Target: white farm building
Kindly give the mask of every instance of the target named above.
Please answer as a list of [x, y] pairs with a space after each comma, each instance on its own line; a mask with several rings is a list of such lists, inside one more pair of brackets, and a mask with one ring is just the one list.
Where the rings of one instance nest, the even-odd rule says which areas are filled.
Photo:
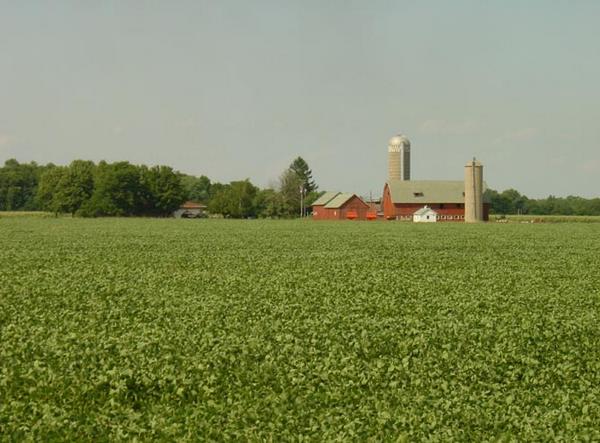
[[438, 213], [428, 206], [424, 206], [424, 207], [414, 212], [413, 217], [413, 222], [436, 222]]

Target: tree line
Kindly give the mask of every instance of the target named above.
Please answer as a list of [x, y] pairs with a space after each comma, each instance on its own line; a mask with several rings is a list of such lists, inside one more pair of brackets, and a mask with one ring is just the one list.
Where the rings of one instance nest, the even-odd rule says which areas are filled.
[[[13, 159], [7, 160], [0, 169], [0, 211], [30, 211], [43, 210], [58, 214], [65, 213], [81, 216], [168, 216], [185, 201], [189, 200], [206, 204], [210, 213], [232, 218], [263, 217], [279, 218], [298, 216], [301, 212], [301, 202], [308, 207], [320, 194], [308, 164], [299, 156], [283, 171], [277, 183], [265, 189], [258, 188], [247, 179], [225, 184], [211, 181], [207, 176], [194, 176], [180, 173], [167, 166], [156, 166], [134, 165], [124, 161], [111, 163], [76, 160], [67, 166], [58, 166], [53, 164], [21, 163]], [[561, 197], [550, 196], [542, 199], [531, 199], [512, 188], [501, 192], [489, 189], [485, 192], [491, 203], [491, 212], [495, 214], [564, 215], [600, 215], [600, 198], [587, 199], [575, 196]]]
[[312, 177], [312, 172], [304, 160], [298, 156], [281, 175], [278, 182], [270, 188], [262, 189], [251, 183], [249, 179], [231, 182], [226, 184], [214, 182], [204, 175], [198, 177], [180, 173], [167, 166], [134, 165], [126, 161], [110, 163], [102, 161], [97, 164], [91, 161], [76, 160], [67, 166], [58, 166], [53, 164], [21, 163], [13, 159], [7, 160], [0, 170], [0, 210], [11, 211], [30, 211], [43, 210], [58, 214], [65, 213], [85, 217], [108, 216], [168, 216], [187, 199], [207, 205], [209, 212], [233, 218], [262, 217], [292, 217], [301, 213], [301, 199], [307, 207], [320, 195], [317, 191], [318, 187]]
[[500, 192], [491, 189], [487, 189], [486, 194], [490, 201], [490, 209], [492, 214], [511, 215], [521, 214], [536, 215], [571, 215], [594, 216], [600, 216], [600, 198], [596, 198], [588, 199], [576, 196], [558, 197], [550, 195], [546, 198], [538, 199], [531, 199], [524, 195], [520, 194], [517, 190], [511, 189]]
[[318, 186], [312, 176], [312, 172], [305, 160], [298, 156], [282, 173], [276, 183], [269, 187], [262, 189], [251, 183], [249, 179], [238, 181], [233, 181], [227, 184], [213, 182], [206, 176], [197, 177], [188, 175], [182, 175], [182, 180], [189, 200], [205, 203], [210, 213], [232, 218], [246, 218], [250, 217], [267, 218], [287, 218], [299, 216], [301, 212], [302, 206], [308, 206], [322, 194], [318, 192]]
[[22, 165], [13, 159], [5, 162], [4, 167], [0, 169], [0, 210], [43, 210], [55, 213], [66, 213], [83, 216], [123, 216], [144, 215], [163, 216], [169, 214], [180, 205], [186, 196], [179, 175], [167, 166], [156, 166], [152, 167], [134, 165], [127, 162], [108, 163], [103, 160], [97, 164], [91, 161], [75, 160], [67, 166], [57, 166], [53, 164], [39, 165], [34, 162]]

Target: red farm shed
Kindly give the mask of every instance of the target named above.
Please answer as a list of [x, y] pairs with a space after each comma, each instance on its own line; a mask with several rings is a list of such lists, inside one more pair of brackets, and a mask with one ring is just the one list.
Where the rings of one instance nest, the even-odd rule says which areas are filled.
[[[434, 210], [437, 214], [437, 221], [464, 221], [465, 210], [464, 205], [464, 191], [465, 185], [463, 181], [437, 181], [427, 180], [423, 181], [391, 180], [385, 184], [383, 196], [383, 209], [385, 218], [389, 220], [412, 220], [416, 211], [426, 206]], [[484, 220], [488, 221], [490, 204], [484, 197], [483, 206], [483, 212]]]
[[313, 219], [318, 220], [343, 220], [347, 219], [354, 220], [366, 220], [369, 209], [369, 205], [360, 198], [354, 194], [350, 193], [327, 192], [312, 204]]

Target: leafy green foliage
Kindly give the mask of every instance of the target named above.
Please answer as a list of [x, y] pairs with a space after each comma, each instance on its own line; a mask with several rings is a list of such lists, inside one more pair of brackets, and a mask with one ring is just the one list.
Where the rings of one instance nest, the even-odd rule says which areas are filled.
[[[316, 191], [318, 187], [312, 176], [312, 172], [304, 159], [297, 157], [281, 175], [279, 179], [279, 191], [281, 195], [281, 204], [279, 207], [279, 215], [285, 217], [296, 216], [304, 211], [318, 196]], [[303, 210], [301, 212], [301, 206], [303, 206]]]
[[212, 195], [211, 190], [211, 180], [207, 176], [203, 175], [198, 177], [184, 174], [181, 175], [182, 184], [185, 190], [187, 199], [191, 201], [206, 203], [208, 203]]
[[39, 166], [34, 163], [20, 164], [15, 160], [8, 160], [0, 170], [0, 211], [27, 210], [44, 210], [56, 214], [65, 213], [87, 217], [108, 216], [168, 216], [186, 200], [207, 204], [212, 213], [231, 218], [263, 217], [270, 218], [297, 217], [301, 206], [299, 190], [302, 185], [308, 190], [305, 196], [305, 206], [309, 206], [318, 196], [312, 174], [305, 161], [298, 157], [284, 173], [278, 190], [267, 189], [261, 190], [251, 183], [249, 179], [236, 181], [225, 184], [214, 182], [204, 175], [198, 177], [179, 173], [167, 166], [137, 166], [125, 161], [113, 163], [102, 161], [97, 165], [90, 161], [75, 160], [68, 166]]
[[298, 176], [295, 172], [290, 169], [286, 169], [282, 174], [279, 181], [279, 190], [281, 194], [283, 203], [282, 210], [282, 215], [289, 216], [294, 216], [300, 212], [301, 198], [300, 190], [303, 185], [302, 178]]
[[256, 209], [257, 215], [262, 218], [279, 218], [287, 215], [287, 210], [284, 199], [282, 194], [272, 189], [264, 189], [258, 191], [255, 197], [254, 202]]
[[66, 174], [66, 167], [53, 166], [46, 169], [41, 175], [36, 194], [36, 198], [39, 208], [56, 214], [60, 212], [62, 204], [58, 196], [58, 191], [63, 178]]
[[211, 199], [208, 207], [210, 212], [222, 214], [226, 217], [237, 218], [243, 218], [256, 216], [255, 198], [259, 190], [248, 179], [241, 181], [235, 181], [221, 187]]
[[95, 167], [94, 163], [90, 161], [76, 160], [71, 163], [68, 168], [56, 169], [61, 172], [59, 180], [55, 187], [51, 203], [53, 212], [58, 212], [75, 214], [91, 196], [94, 190], [94, 179]]
[[42, 174], [44, 170], [54, 165], [40, 166], [34, 162], [28, 163], [20, 163], [14, 159], [10, 159], [5, 162], [3, 167], [0, 167], [0, 210], [8, 211], [21, 210], [34, 210], [39, 209], [35, 198], [40, 175]]
[[500, 193], [491, 189], [487, 189], [485, 193], [491, 204], [491, 212], [494, 214], [519, 214], [542, 215], [577, 215], [600, 216], [600, 198], [587, 199], [575, 196], [568, 196], [564, 198], [556, 197], [552, 195], [544, 199], [530, 199], [526, 196], [513, 189], [504, 190]]
[[140, 174], [137, 167], [127, 162], [120, 162], [109, 164], [105, 162], [100, 162], [96, 176], [94, 193], [92, 202], [99, 211], [101, 215], [134, 215], [142, 204], [141, 199], [143, 191], [140, 181]]
[[140, 166], [140, 184], [144, 195], [142, 199], [143, 205], [142, 213], [156, 215], [169, 215], [180, 206], [187, 196], [180, 177], [169, 166], [156, 166], [149, 168], [145, 166]]
[[167, 166], [156, 166], [152, 167], [132, 165], [128, 162], [107, 163], [103, 161], [96, 165], [89, 161], [76, 160], [67, 167], [49, 167], [42, 173], [37, 193], [37, 202], [41, 209], [56, 213], [70, 213], [88, 217], [103, 216], [123, 216], [136, 215], [167, 216], [180, 206], [187, 196], [180, 175]]
[[545, 224], [420, 225], [392, 223], [311, 223], [296, 221], [197, 221], [149, 219], [0, 219], [0, 435], [15, 440], [93, 440], [380, 441], [598, 441], [600, 437], [600, 259], [600, 225], [591, 224]]

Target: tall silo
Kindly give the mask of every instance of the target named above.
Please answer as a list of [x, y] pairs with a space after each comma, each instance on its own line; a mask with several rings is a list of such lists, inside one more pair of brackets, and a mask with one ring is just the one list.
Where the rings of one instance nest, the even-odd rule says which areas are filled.
[[407, 137], [400, 135], [396, 135], [390, 139], [388, 146], [388, 180], [410, 180], [410, 142]]
[[473, 158], [473, 160], [468, 162], [465, 166], [465, 188], [464, 197], [465, 201], [464, 205], [465, 209], [465, 222], [472, 223], [480, 222], [484, 220], [483, 215], [483, 167], [482, 163]]

